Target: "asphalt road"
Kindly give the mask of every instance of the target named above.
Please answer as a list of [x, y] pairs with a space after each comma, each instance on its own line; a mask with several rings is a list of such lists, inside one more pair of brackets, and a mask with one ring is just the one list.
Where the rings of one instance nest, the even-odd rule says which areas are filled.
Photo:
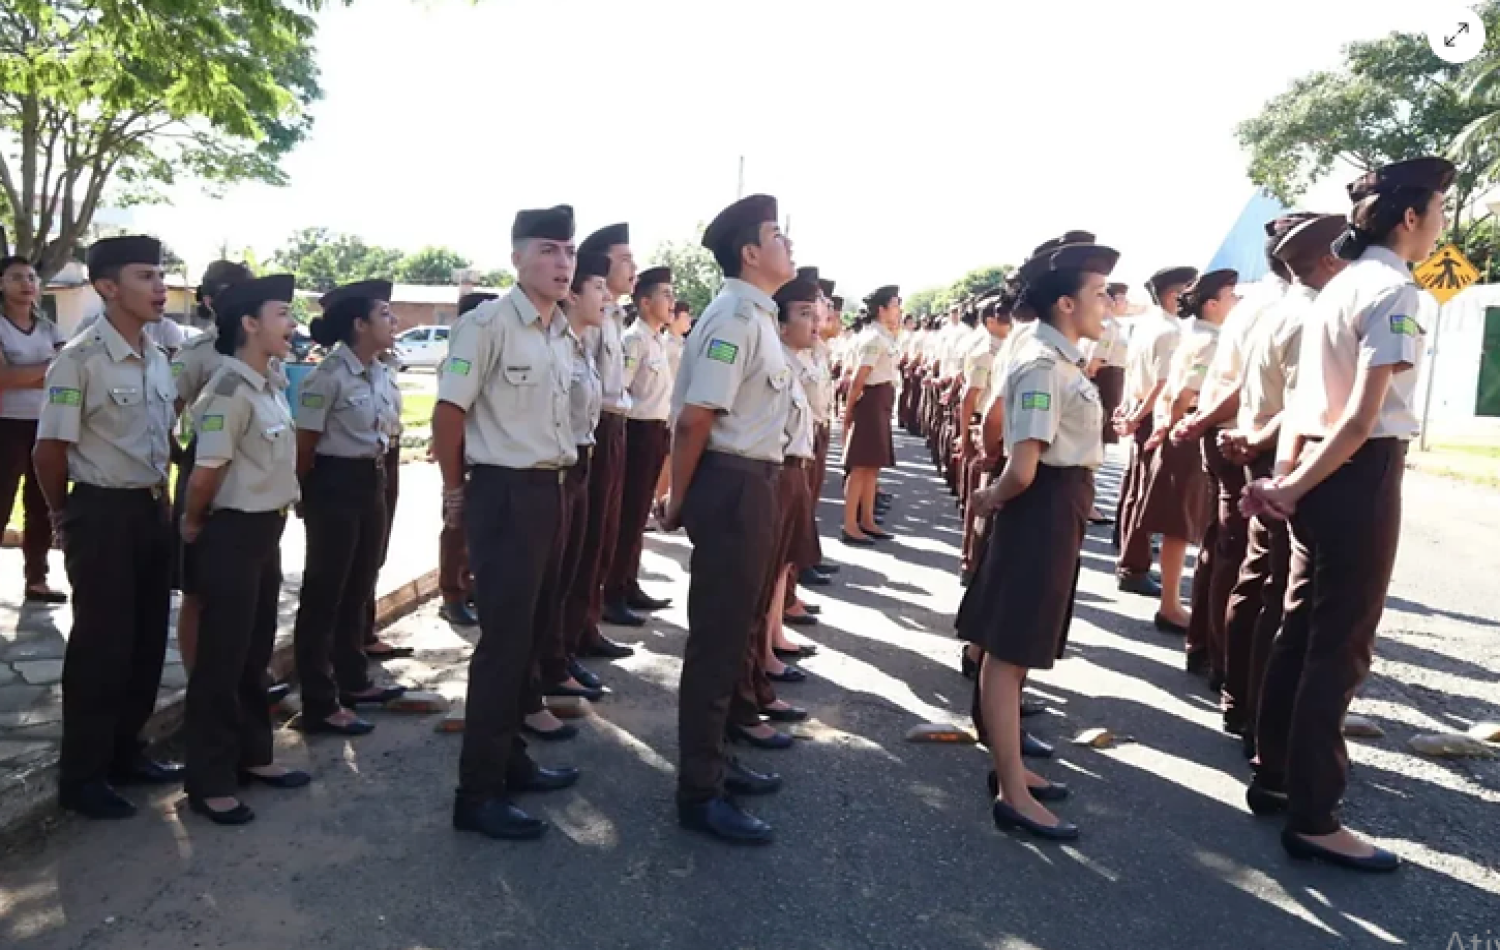
[[[957, 516], [911, 441], [902, 440], [902, 467], [887, 480], [898, 499], [888, 527], [900, 542], [872, 552], [829, 546], [844, 568], [825, 605], [809, 682], [781, 692], [816, 715], [794, 751], [740, 753], [787, 776], [785, 791], [751, 806], [778, 828], [774, 847], [737, 850], [678, 830], [672, 813], [676, 689], [685, 622], [687, 539], [651, 536], [645, 586], [678, 599], [650, 628], [621, 638], [641, 645], [634, 659], [597, 666], [613, 690], [575, 742], [537, 750], [540, 761], [586, 769], [576, 790], [522, 801], [556, 826], [542, 842], [509, 844], [453, 833], [448, 824], [459, 738], [434, 734], [434, 718], [379, 714], [376, 734], [353, 742], [278, 733], [283, 761], [314, 770], [318, 781], [300, 793], [248, 792], [260, 818], [245, 829], [223, 830], [186, 811], [178, 793], [158, 795], [135, 821], [103, 827], [72, 821], [0, 859], [0, 945], [25, 950], [330, 947], [339, 950], [597, 947], [702, 950], [821, 948], [1315, 948], [1401, 944], [1434, 950], [1500, 933], [1500, 764], [1491, 761], [1433, 762], [1404, 751], [1410, 734], [1500, 718], [1499, 493], [1426, 477], [1409, 477], [1403, 546], [1373, 677], [1356, 708], [1387, 728], [1387, 739], [1357, 743], [1345, 821], [1409, 859], [1398, 875], [1374, 879], [1288, 860], [1277, 842], [1278, 825], [1251, 818], [1241, 802], [1246, 769], [1202, 685], [1180, 671], [1180, 642], [1151, 630], [1151, 603], [1114, 593], [1106, 528], [1091, 535], [1068, 658], [1034, 684], [1054, 708], [1035, 731], [1064, 744], [1042, 771], [1076, 789], [1059, 811], [1085, 829], [1076, 848], [1041, 845], [993, 829], [984, 790], [985, 754], [973, 747], [906, 744], [906, 729], [930, 718], [965, 721], [969, 684], [959, 677], [950, 617], [956, 605]], [[462, 690], [466, 643], [427, 607], [391, 631], [422, 649], [418, 659], [388, 666], [402, 681]], [[1094, 725], [1135, 739], [1107, 752], [1067, 745], [1066, 739]], [[838, 525], [832, 490], [822, 504], [824, 528]], [[1105, 471], [1100, 489], [1111, 500], [1118, 473]]]

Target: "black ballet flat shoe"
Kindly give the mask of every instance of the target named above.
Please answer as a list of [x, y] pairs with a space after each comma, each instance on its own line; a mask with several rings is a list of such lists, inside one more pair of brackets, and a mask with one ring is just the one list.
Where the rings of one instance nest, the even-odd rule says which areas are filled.
[[567, 669], [572, 678], [585, 688], [591, 690], [602, 690], [603, 684], [601, 679], [575, 659], [568, 662]]
[[93, 820], [123, 820], [134, 816], [137, 812], [136, 807], [117, 792], [109, 783], [102, 781], [92, 781], [59, 791], [59, 807]]
[[1051, 758], [1054, 752], [1054, 747], [1040, 740], [1023, 730], [1021, 734], [1021, 749], [1023, 757], [1036, 758]]
[[475, 800], [459, 796], [455, 800], [452, 823], [455, 830], [476, 832], [495, 840], [531, 840], [541, 837], [549, 827], [546, 822], [532, 817], [504, 798], [491, 798]]
[[173, 762], [158, 761], [142, 754], [127, 764], [110, 770], [109, 783], [114, 786], [144, 785], [155, 786], [181, 784], [185, 775], [185, 769], [183, 765]]
[[811, 568], [805, 568], [798, 573], [798, 583], [807, 587], [816, 587], [831, 586], [832, 580], [830, 576], [822, 574]]
[[1062, 820], [1056, 825], [1046, 826], [1027, 818], [1002, 801], [995, 801], [992, 806], [992, 817], [997, 828], [1004, 830], [1020, 829], [1045, 840], [1058, 841], [1067, 841], [1076, 840], [1080, 833], [1077, 826]]
[[630, 593], [626, 598], [625, 605], [628, 609], [651, 611], [666, 609], [671, 606], [672, 602], [671, 598], [654, 598], [641, 591], [637, 590]]
[[624, 603], [616, 602], [603, 605], [601, 616], [602, 621], [614, 626], [637, 627], [642, 627], [647, 623], [646, 619], [628, 608]]
[[805, 644], [791, 650], [773, 648], [773, 653], [784, 662], [789, 663], [799, 659], [810, 657], [816, 655], [818, 651], [817, 646], [810, 644]]
[[584, 656], [608, 659], [620, 659], [634, 656], [634, 648], [621, 644], [601, 635], [597, 640], [584, 649]]
[[377, 693], [363, 695], [347, 694], [340, 694], [339, 701], [342, 706], [349, 709], [364, 707], [382, 706], [389, 701], [399, 698], [407, 692], [406, 687], [393, 686], [382, 688]]
[[536, 767], [523, 775], [512, 776], [506, 783], [507, 790], [513, 793], [527, 792], [538, 793], [557, 791], [571, 787], [577, 783], [581, 776], [581, 771], [573, 767], [546, 768]]
[[790, 723], [796, 723], [805, 721], [810, 717], [807, 710], [793, 706], [789, 706], [783, 709], [773, 708], [767, 708], [760, 710], [769, 722]]
[[542, 692], [543, 696], [552, 697], [572, 697], [585, 699], [591, 702], [600, 700], [604, 694], [602, 689], [590, 688], [585, 686], [575, 687], [559, 684], [555, 684], [543, 688]]
[[47, 588], [41, 589], [27, 589], [24, 594], [24, 602], [35, 604], [58, 605], [67, 603], [69, 597], [65, 593]]
[[841, 569], [839, 565], [827, 563], [821, 563], [812, 567], [815, 571], [826, 576], [830, 576], [838, 574]]
[[266, 697], [268, 706], [274, 707], [279, 704], [289, 696], [292, 690], [291, 683], [274, 683], [266, 689]]
[[865, 530], [865, 534], [870, 538], [876, 541], [887, 541], [894, 540], [895, 536], [883, 531], [873, 531]]
[[238, 774], [239, 783], [243, 786], [254, 784], [259, 784], [283, 790], [290, 790], [304, 787], [312, 783], [312, 777], [309, 773], [299, 770], [290, 770], [278, 776], [264, 776], [249, 770], [241, 770]]
[[726, 736], [731, 742], [747, 744], [760, 749], [777, 751], [789, 749], [795, 744], [795, 740], [791, 735], [779, 731], [773, 732], [772, 736], [763, 738], [755, 735], [745, 728], [733, 723], [726, 723]]
[[787, 665], [781, 673], [773, 674], [768, 671], [764, 674], [770, 681], [787, 684], [803, 683], [807, 678], [806, 672], [796, 665]]
[[819, 622], [818, 618], [808, 613], [801, 614], [783, 614], [783, 623], [788, 626], [801, 627], [817, 626]]
[[1048, 710], [1046, 704], [1043, 700], [1022, 696], [1020, 703], [1020, 714], [1021, 718], [1028, 718], [1043, 714]]
[[822, 612], [822, 608], [815, 604], [804, 604], [803, 607], [804, 611], [809, 615], [814, 616], [819, 616]]
[[678, 802], [679, 825], [686, 829], [703, 833], [733, 844], [760, 845], [771, 843], [774, 839], [772, 826], [745, 811], [730, 797], [726, 795], [703, 802]]
[[360, 718], [356, 717], [341, 725], [332, 723], [325, 719], [310, 719], [304, 716], [299, 718], [297, 728], [305, 734], [320, 734], [339, 735], [347, 737], [358, 737], [370, 734], [375, 728], [374, 724]]
[[1352, 870], [1367, 873], [1387, 873], [1396, 871], [1402, 864], [1398, 855], [1377, 847], [1369, 857], [1353, 857], [1323, 847], [1289, 830], [1284, 830], [1281, 835], [1281, 841], [1284, 848], [1292, 858], [1300, 860], [1315, 860]]
[[1252, 813], [1259, 817], [1265, 817], [1277, 815], [1285, 812], [1288, 807], [1288, 795], [1284, 792], [1280, 792], [1269, 789], [1253, 781], [1247, 788], [1246, 795], [1246, 803]]
[[1144, 574], [1137, 575], [1126, 575], [1118, 577], [1117, 589], [1121, 592], [1134, 594], [1145, 597], [1158, 598], [1161, 594], [1161, 586], [1148, 575]]
[[1174, 622], [1160, 613], [1156, 613], [1153, 619], [1153, 625], [1157, 631], [1164, 633], [1178, 635], [1186, 635], [1188, 631], [1188, 626]]
[[255, 819], [255, 812], [242, 802], [233, 808], [225, 811], [215, 810], [209, 807], [203, 799], [190, 795], [188, 799], [189, 808], [195, 813], [205, 816], [213, 823], [224, 826], [238, 826], [247, 824]]
[[852, 535], [846, 532], [841, 532], [840, 540], [844, 545], [859, 547], [873, 547], [875, 544], [875, 540], [867, 536], [858, 536]]
[[759, 773], [747, 767], [735, 757], [730, 756], [725, 764], [724, 788], [730, 793], [735, 795], [756, 796], [774, 793], [782, 787], [783, 781], [780, 775], [773, 773]]
[[528, 735], [547, 742], [557, 742], [570, 740], [576, 738], [579, 733], [578, 727], [570, 723], [564, 723], [554, 730], [543, 730], [535, 728], [523, 722], [521, 728]]
[[977, 676], [979, 668], [979, 663], [970, 657], [967, 650], [961, 650], [961, 673], [964, 678], [972, 680]]
[[[1070, 789], [1065, 783], [1055, 782], [1051, 782], [1042, 786], [1028, 786], [1028, 791], [1037, 802], [1057, 802], [1065, 800], [1070, 797]], [[990, 770], [987, 777], [987, 785], [991, 799], [999, 798], [1000, 792], [998, 777], [994, 770]]]

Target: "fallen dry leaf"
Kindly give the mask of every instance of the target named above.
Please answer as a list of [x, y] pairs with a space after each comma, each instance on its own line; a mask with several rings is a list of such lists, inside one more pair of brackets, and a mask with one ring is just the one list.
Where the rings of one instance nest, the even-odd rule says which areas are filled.
[[1107, 749], [1119, 744], [1133, 742], [1133, 737], [1113, 734], [1108, 728], [1094, 727], [1083, 731], [1072, 739], [1072, 744], [1090, 747], [1096, 749]]
[[1385, 734], [1384, 730], [1376, 723], [1365, 717], [1348, 713], [1345, 718], [1343, 725], [1343, 735], [1347, 737], [1362, 738], [1383, 738]]
[[1469, 730], [1468, 735], [1478, 740], [1490, 743], [1500, 742], [1500, 723], [1492, 722], [1483, 722], [1475, 725]]
[[426, 691], [411, 690], [385, 703], [384, 707], [387, 711], [414, 713], [433, 713], [446, 712], [449, 708], [449, 701], [439, 693]]
[[906, 742], [972, 744], [977, 743], [977, 737], [971, 732], [953, 724], [945, 723], [924, 723], [911, 728], [906, 735]]
[[1500, 756], [1495, 749], [1480, 740], [1468, 735], [1455, 734], [1429, 734], [1413, 736], [1408, 745], [1419, 754], [1435, 757], [1460, 758], [1470, 757], [1483, 758], [1495, 758]]

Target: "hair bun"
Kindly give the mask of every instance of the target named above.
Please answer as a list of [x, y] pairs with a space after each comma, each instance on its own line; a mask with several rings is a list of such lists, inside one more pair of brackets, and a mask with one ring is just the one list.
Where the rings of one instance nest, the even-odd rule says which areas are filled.
[[313, 341], [321, 346], [328, 347], [337, 343], [337, 335], [329, 320], [319, 316], [312, 319], [308, 327], [309, 334]]

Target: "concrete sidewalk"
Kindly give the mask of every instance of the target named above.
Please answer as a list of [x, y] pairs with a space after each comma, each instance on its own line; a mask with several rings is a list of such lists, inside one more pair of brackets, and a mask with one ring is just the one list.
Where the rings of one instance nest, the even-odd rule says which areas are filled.
[[[22, 553], [15, 548], [0, 549], [0, 837], [48, 810], [55, 796], [55, 773], [61, 729], [61, 673], [66, 641], [72, 622], [70, 608], [22, 604]], [[401, 495], [387, 562], [376, 589], [380, 598], [377, 622], [384, 623], [410, 609], [436, 589], [441, 478], [434, 464], [405, 464], [401, 470]], [[281, 674], [290, 670], [290, 646], [306, 552], [301, 520], [289, 518], [282, 545], [284, 574], [275, 668]], [[187, 678], [176, 649], [175, 621], [151, 732], [156, 737], [170, 731], [179, 720]], [[50, 584], [59, 589], [69, 589], [61, 551], [52, 551]]]

